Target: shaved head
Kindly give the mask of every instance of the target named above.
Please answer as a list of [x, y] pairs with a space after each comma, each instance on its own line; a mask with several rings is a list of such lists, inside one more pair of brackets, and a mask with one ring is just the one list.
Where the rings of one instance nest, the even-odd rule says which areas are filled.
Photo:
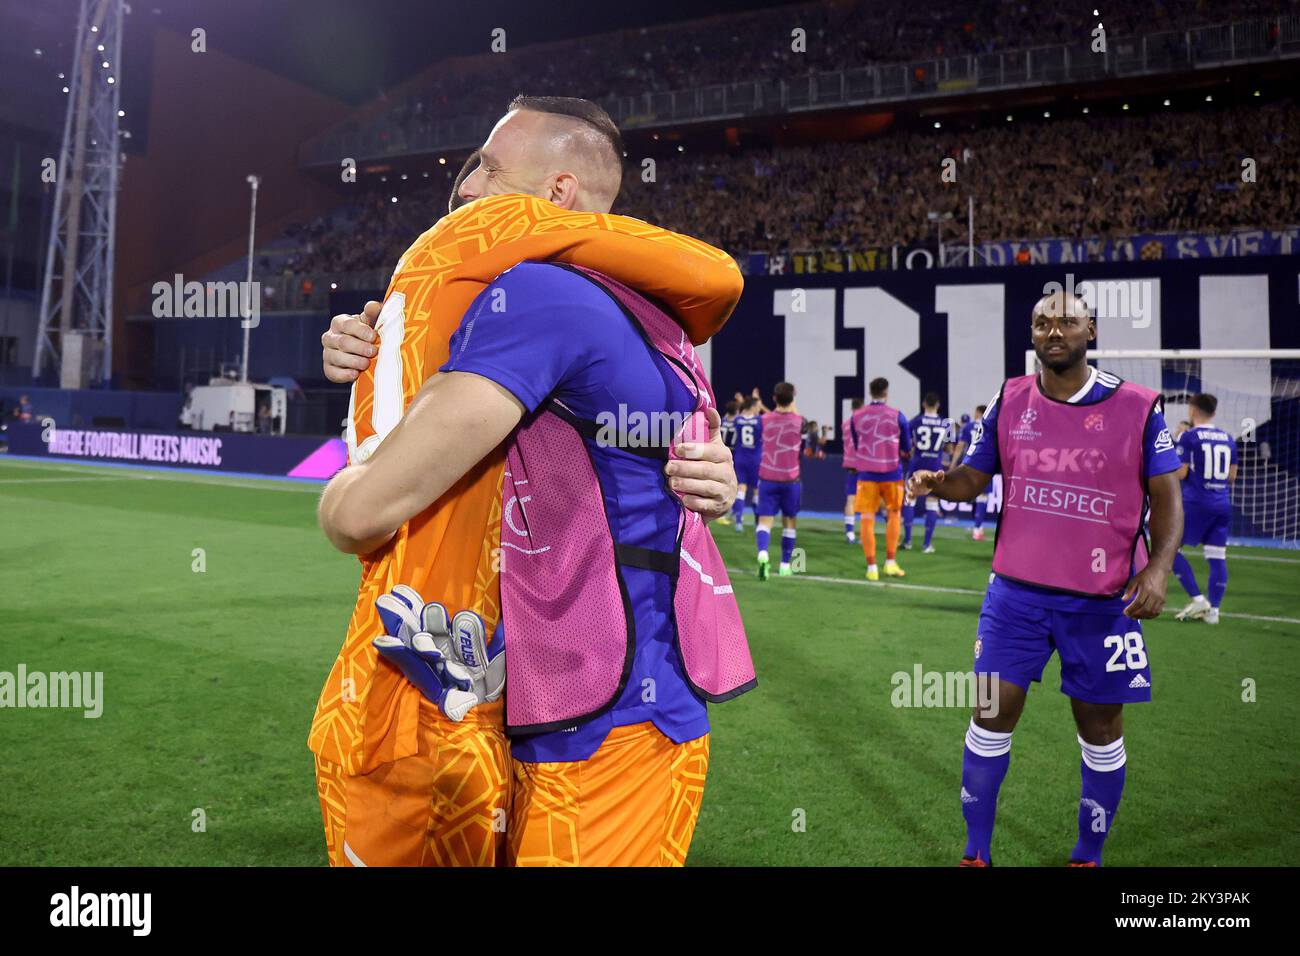
[[1080, 296], [1072, 292], [1056, 291], [1041, 297], [1031, 311], [1031, 321], [1040, 316], [1051, 318], [1058, 318], [1068, 315], [1085, 320], [1091, 318], [1091, 311], [1085, 300]]
[[622, 173], [622, 140], [614, 123], [603, 109], [591, 101], [564, 97], [519, 97], [512, 104], [478, 152], [478, 166], [460, 181], [453, 201], [468, 202], [486, 195], [521, 193], [542, 197], [566, 209], [608, 213], [620, 190]]

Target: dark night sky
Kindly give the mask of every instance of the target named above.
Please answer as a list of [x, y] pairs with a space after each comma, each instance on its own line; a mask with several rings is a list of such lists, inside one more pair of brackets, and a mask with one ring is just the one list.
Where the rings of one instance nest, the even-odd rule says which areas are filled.
[[207, 28], [209, 45], [353, 103], [363, 103], [444, 56], [487, 51], [492, 28], [504, 27], [511, 47], [607, 31], [758, 8], [789, 5], [789, 0], [660, 0], [472, 0], [452, 3], [447, 0], [136, 0], [131, 27], [154, 18], [186, 34], [194, 25]]
[[[148, 104], [153, 33], [161, 26], [185, 35], [197, 26], [206, 29], [209, 48], [250, 62], [355, 105], [365, 103], [446, 56], [488, 52], [492, 29], [504, 27], [510, 48], [609, 31], [790, 4], [790, 0], [566, 0], [268, 0], [130, 0], [123, 41], [122, 94], [130, 124]], [[80, 0], [0, 0], [0, 127], [54, 135], [61, 131], [66, 104], [57, 73], [70, 67]]]

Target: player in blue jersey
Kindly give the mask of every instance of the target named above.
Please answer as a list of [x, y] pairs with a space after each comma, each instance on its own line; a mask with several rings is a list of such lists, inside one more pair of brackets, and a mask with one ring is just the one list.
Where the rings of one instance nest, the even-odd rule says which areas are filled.
[[[720, 435], [724, 444], [731, 450], [734, 458], [734, 454], [737, 435], [734, 425], [734, 420], [740, 408], [740, 402], [734, 399], [727, 402], [722, 411], [720, 430]], [[732, 525], [734, 520], [730, 511], [729, 513], [718, 518], [717, 523], [721, 525]]]
[[723, 410], [721, 422], [721, 436], [727, 447], [732, 448], [734, 454], [735, 434], [733, 424], [739, 409], [739, 403], [733, 399], [727, 403]]
[[845, 474], [845, 497], [844, 520], [845, 538], [848, 543], [855, 543], [857, 478], [857, 435], [852, 423], [852, 415], [864, 405], [864, 399], [854, 397], [851, 401], [850, 413], [841, 424], [842, 456], [842, 463]]
[[[964, 463], [947, 472], [916, 471], [907, 483], [912, 494], [932, 493], [946, 500], [969, 501], [986, 488], [994, 473], [1003, 473], [1007, 508], [999, 525], [991, 579], [980, 616], [974, 653], [976, 676], [993, 683], [992, 707], [975, 707], [963, 752], [961, 804], [969, 835], [961, 866], [988, 867], [998, 794], [1009, 766], [1012, 734], [1023, 710], [1030, 684], [1038, 681], [1054, 652], [1061, 656], [1061, 691], [1069, 696], [1082, 753], [1078, 837], [1068, 865], [1097, 867], [1123, 792], [1127, 759], [1123, 737], [1123, 704], [1151, 699], [1151, 674], [1140, 621], [1158, 616], [1164, 607], [1168, 576], [1182, 531], [1182, 508], [1176, 475], [1179, 465], [1157, 393], [1126, 385], [1117, 377], [1088, 366], [1085, 353], [1097, 330], [1086, 303], [1076, 296], [1058, 293], [1042, 297], [1031, 312], [1031, 339], [1043, 370], [1037, 377], [1009, 379], [975, 425]], [[1149, 562], [1135, 573], [1133, 558], [1144, 514], [1149, 514]], [[1006, 401], [1006, 421], [998, 425]]]
[[[923, 411], [910, 421], [913, 446], [913, 452], [907, 467], [908, 475], [922, 469], [937, 471], [942, 468], [945, 449], [952, 443], [953, 421], [939, 415], [940, 398], [936, 392], [928, 392], [923, 399]], [[912, 526], [918, 504], [925, 509], [925, 525], [923, 553], [928, 554], [936, 553], [932, 542], [940, 511], [938, 499], [925, 496], [915, 500], [909, 495], [905, 498], [902, 511], [903, 537], [902, 548], [911, 550]]]
[[758, 471], [761, 458], [762, 430], [761, 410], [763, 406], [760, 397], [751, 395], [745, 398], [732, 423], [734, 442], [731, 446], [738, 485], [737, 493], [732, 512], [735, 529], [738, 533], [744, 531], [743, 518], [746, 502], [758, 488]]
[[[985, 414], [987, 407], [979, 404], [975, 409], [975, 419], [962, 415], [962, 421], [951, 459], [954, 464], [960, 464], [971, 445], [973, 433], [977, 423]], [[985, 533], [983, 527], [987, 511], [988, 494], [982, 493], [976, 497], [973, 507], [973, 521], [972, 540], [979, 541], [985, 540]]]
[[1212, 394], [1197, 394], [1188, 403], [1191, 427], [1181, 434], [1177, 443], [1185, 520], [1183, 546], [1203, 545], [1209, 571], [1207, 586], [1208, 598], [1201, 592], [1190, 564], [1180, 550], [1174, 561], [1174, 573], [1192, 600], [1176, 616], [1177, 620], [1199, 620], [1217, 625], [1228, 578], [1226, 551], [1232, 511], [1229, 490], [1238, 473], [1238, 454], [1236, 442], [1232, 436], [1213, 423], [1218, 401]]

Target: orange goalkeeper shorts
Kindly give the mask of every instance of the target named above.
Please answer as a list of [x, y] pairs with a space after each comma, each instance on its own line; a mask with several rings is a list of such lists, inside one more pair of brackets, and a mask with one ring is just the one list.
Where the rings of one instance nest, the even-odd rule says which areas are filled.
[[316, 758], [316, 773], [330, 865], [340, 866], [504, 866], [509, 805], [509, 749], [503, 726], [504, 700], [478, 705], [459, 723], [449, 720], [433, 702], [420, 698], [418, 753], [380, 766], [368, 774], [347, 775], [335, 764]]
[[709, 756], [709, 735], [676, 745], [649, 722], [614, 728], [596, 752], [586, 761], [546, 762], [513, 762], [515, 781], [509, 843], [510, 862], [517, 866], [684, 866], [702, 801]]
[[883, 503], [887, 511], [896, 511], [902, 508], [904, 497], [904, 481], [858, 481], [857, 486], [855, 509], [859, 514], [874, 515]]

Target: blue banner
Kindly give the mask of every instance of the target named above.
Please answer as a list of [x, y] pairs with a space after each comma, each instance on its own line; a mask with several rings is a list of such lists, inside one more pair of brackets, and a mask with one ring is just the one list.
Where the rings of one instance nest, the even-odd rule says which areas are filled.
[[230, 432], [156, 432], [63, 428], [50, 423], [15, 424], [8, 429], [9, 453], [19, 456], [137, 465], [143, 467], [179, 468], [218, 472], [231, 472], [320, 479], [327, 479], [346, 463], [346, 448], [342, 440], [292, 436], [270, 436]]
[[[990, 266], [1222, 259], [1226, 258], [1300, 254], [1300, 225], [1277, 230], [1255, 229], [1213, 234], [1191, 233], [1151, 233], [1111, 239], [1069, 239], [1063, 238], [975, 243], [976, 264]], [[939, 266], [936, 246], [846, 249], [771, 254], [754, 252], [740, 258], [742, 269], [748, 275], [796, 275], [868, 273], [884, 270], [928, 270]], [[954, 255], [965, 267], [968, 248], [959, 241], [946, 247], [944, 261], [951, 263]]]

